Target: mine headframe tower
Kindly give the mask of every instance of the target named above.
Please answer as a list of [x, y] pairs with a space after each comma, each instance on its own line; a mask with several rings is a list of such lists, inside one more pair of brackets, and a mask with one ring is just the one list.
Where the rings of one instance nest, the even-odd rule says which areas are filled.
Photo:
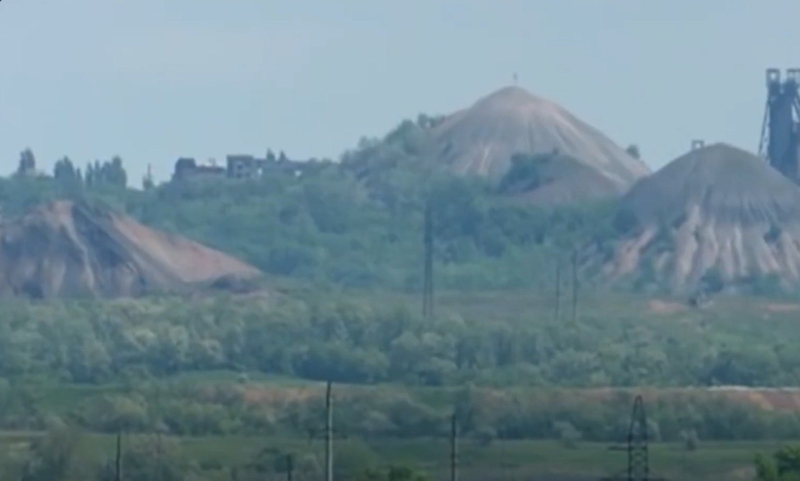
[[759, 153], [762, 157], [766, 158], [771, 166], [795, 182], [800, 183], [800, 124], [800, 96], [797, 92], [800, 88], [800, 69], [795, 68], [786, 70], [786, 77], [782, 79], [780, 69], [769, 69], [766, 73], [766, 81], [768, 94], [762, 128], [762, 133], [759, 148]]

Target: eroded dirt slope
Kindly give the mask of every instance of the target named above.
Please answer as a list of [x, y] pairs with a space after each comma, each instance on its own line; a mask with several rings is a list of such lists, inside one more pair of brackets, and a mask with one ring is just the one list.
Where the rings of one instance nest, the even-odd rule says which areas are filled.
[[58, 201], [37, 208], [20, 218], [3, 222], [0, 226], [0, 295], [34, 298], [77, 297], [134, 297], [150, 293], [186, 291], [196, 285], [227, 277], [255, 278], [260, 271], [237, 259], [184, 238], [151, 229], [126, 216], [115, 213], [108, 209], [67, 201]]
[[639, 275], [643, 272], [677, 289], [695, 287], [706, 275], [720, 276], [727, 284], [775, 277], [787, 284], [800, 284], [800, 188], [770, 167], [759, 157], [729, 145], [717, 144], [688, 153], [639, 183], [624, 197], [620, 211], [621, 223], [631, 225], [607, 269], [615, 276]]

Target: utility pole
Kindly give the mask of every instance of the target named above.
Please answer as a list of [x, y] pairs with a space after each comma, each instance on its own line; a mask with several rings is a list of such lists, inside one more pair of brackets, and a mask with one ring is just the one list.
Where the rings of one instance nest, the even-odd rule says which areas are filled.
[[293, 457], [290, 453], [286, 456], [287, 470], [287, 481], [292, 481], [293, 469], [294, 468], [293, 461]]
[[451, 431], [450, 435], [451, 453], [451, 472], [450, 481], [458, 481], [458, 433], [457, 416], [454, 412], [451, 419]]
[[428, 320], [433, 319], [434, 304], [433, 267], [433, 235], [432, 202], [428, 200], [425, 207], [423, 240], [424, 246], [424, 269], [423, 302], [423, 317]]
[[331, 381], [328, 381], [326, 387], [326, 394], [325, 401], [326, 415], [325, 438], [325, 481], [333, 481], [333, 444], [332, 407], [332, 385]]
[[577, 249], [574, 249], [572, 255], [572, 295], [572, 322], [575, 323], [577, 319], [578, 291], [579, 286], [578, 275], [578, 268]]
[[116, 445], [115, 468], [115, 481], [121, 481], [122, 471], [122, 450], [121, 445], [122, 435], [120, 430], [117, 434]]
[[562, 282], [561, 279], [561, 257], [559, 256], [556, 260], [556, 267], [555, 290], [555, 321], [558, 322], [560, 318], [561, 287]]
[[649, 455], [647, 425], [647, 420], [643, 400], [641, 396], [637, 395], [634, 403], [630, 427], [628, 435], [628, 471], [627, 481], [647, 481], [650, 479], [649, 466]]
[[155, 426], [156, 430], [156, 474], [155, 481], [162, 481], [163, 472], [162, 467], [162, 436], [160, 423], [162, 418], [161, 393], [161, 388], [160, 384], [156, 384], [156, 411], [158, 415], [157, 417], [159, 424]]

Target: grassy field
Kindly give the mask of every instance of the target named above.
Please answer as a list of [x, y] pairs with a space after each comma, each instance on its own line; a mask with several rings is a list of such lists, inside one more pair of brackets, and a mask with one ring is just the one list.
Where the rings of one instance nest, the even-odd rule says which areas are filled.
[[[464, 440], [460, 445], [460, 473], [463, 480], [592, 479], [622, 475], [626, 468], [626, 451], [610, 450], [609, 445], [596, 443], [580, 443], [573, 449], [556, 442], [544, 441], [497, 441], [487, 447]], [[300, 462], [294, 479], [317, 479], [324, 454], [322, 442], [293, 438], [213, 437], [179, 439], [183, 452], [198, 462], [212, 479], [229, 480], [231, 468], [245, 469], [263, 450], [269, 449], [293, 454]], [[687, 451], [682, 445], [661, 443], [650, 445], [651, 478], [663, 477], [671, 480], [752, 479], [752, 462], [755, 452], [770, 453], [780, 447], [778, 442], [756, 443], [701, 443], [696, 451]], [[405, 440], [344, 440], [336, 440], [335, 455], [337, 470], [343, 473], [365, 466], [386, 467], [392, 465], [413, 466], [428, 473], [437, 479], [446, 479], [449, 472], [449, 447], [446, 441], [427, 439]], [[113, 436], [97, 435], [83, 435], [80, 439], [79, 457], [83, 462], [96, 464], [113, 459], [115, 442]], [[0, 437], [1, 463], [9, 463], [13, 457], [36, 433], [3, 433]], [[316, 466], [312, 471], [304, 468], [309, 462]], [[126, 437], [125, 443], [132, 442], [131, 437]]]
[[[575, 448], [568, 448], [558, 441], [524, 440], [520, 441], [494, 440], [490, 445], [483, 445], [471, 439], [464, 439], [460, 446], [461, 479], [465, 481], [517, 480], [544, 479], [555, 481], [594, 479], [616, 476], [626, 469], [626, 452], [612, 449], [609, 443], [579, 442]], [[753, 456], [758, 452], [772, 453], [786, 442], [708, 442], [701, 440], [697, 451], [687, 451], [682, 443], [654, 443], [649, 447], [652, 476], [676, 480], [751, 480]], [[292, 454], [316, 467], [310, 471], [296, 473], [295, 480], [315, 479], [323, 460], [323, 446], [321, 441], [295, 437], [214, 436], [177, 438], [186, 454], [208, 470], [211, 479], [229, 480], [231, 468], [247, 466], [262, 451], [269, 449]], [[353, 439], [336, 440], [336, 463], [344, 472], [366, 465], [380, 466], [399, 465], [413, 466], [428, 472], [437, 479], [447, 479], [449, 466], [449, 446], [445, 439]], [[66, 412], [88, 399], [104, 394], [125, 391], [123, 386], [79, 387], [71, 385], [54, 388], [43, 396], [55, 412]], [[86, 463], [97, 464], [113, 458], [114, 436], [98, 434], [84, 434], [81, 438], [80, 456]], [[8, 432], [0, 434], [0, 463], [8, 463], [27, 441], [42, 433], [19, 433]], [[268, 388], [275, 391], [305, 388], [322, 391], [320, 384], [270, 378], [250, 381], [254, 388]], [[208, 377], [180, 376], [181, 382], [214, 384], [232, 382], [234, 373], [217, 373]], [[446, 404], [454, 396], [451, 389], [416, 388], [428, 400]], [[361, 386], [343, 386], [342, 389], [381, 389]], [[628, 406], [620, 406], [620, 411], [627, 414]], [[133, 441], [137, 436], [126, 437], [126, 443]], [[387, 386], [383, 389], [401, 389]]]

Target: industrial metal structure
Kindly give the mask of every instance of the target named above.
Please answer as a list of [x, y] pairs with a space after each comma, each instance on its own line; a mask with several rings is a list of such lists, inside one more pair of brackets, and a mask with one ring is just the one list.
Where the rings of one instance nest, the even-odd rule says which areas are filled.
[[762, 132], [759, 147], [759, 154], [767, 160], [771, 166], [795, 182], [800, 183], [800, 150], [798, 150], [800, 137], [800, 97], [798, 93], [800, 86], [800, 69], [787, 69], [785, 79], [781, 75], [781, 70], [772, 68], [766, 71], [766, 80], [768, 93], [762, 127]]
[[647, 420], [643, 400], [641, 396], [637, 396], [634, 403], [627, 443], [628, 455], [628, 466], [627, 481], [649, 481], [649, 462]]
[[649, 439], [648, 424], [642, 396], [637, 395], [633, 405], [627, 439], [625, 445], [617, 445], [609, 448], [613, 451], [627, 451], [627, 470], [610, 477], [604, 477], [599, 481], [667, 481], [663, 478], [654, 477], [650, 471], [649, 460], [649, 449], [648, 445]]

